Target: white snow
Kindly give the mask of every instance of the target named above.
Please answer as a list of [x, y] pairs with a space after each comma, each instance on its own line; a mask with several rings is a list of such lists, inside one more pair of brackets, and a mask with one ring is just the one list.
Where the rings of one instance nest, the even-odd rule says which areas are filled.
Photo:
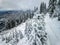
[[46, 32], [48, 33], [48, 37], [49, 39], [50, 45], [60, 45], [60, 21], [56, 20], [58, 19], [56, 18], [53, 19], [49, 18], [49, 14], [46, 14], [45, 20], [46, 24]]
[[[11, 35], [11, 38], [14, 32], [14, 31], [18, 31], [16, 32], [21, 31], [23, 34], [24, 36], [25, 24], [26, 23], [23, 23], [21, 24], [20, 25], [9, 30], [5, 31], [1, 33], [0, 32], [0, 45], [11, 45], [4, 42], [6, 41], [2, 41], [1, 38], [2, 40], [2, 36], [1, 35], [5, 35], [6, 37], [10, 37], [8, 36]], [[22, 40], [21, 39], [21, 41], [22, 41]], [[11, 43], [11, 42], [10, 41], [10, 43]]]
[[13, 28], [6, 31], [4, 31], [1, 33], [0, 34], [4, 34], [15, 31], [16, 29], [18, 31], [19, 30], [23, 33], [24, 33], [25, 25], [25, 23], [23, 23], [19, 25], [18, 26]]
[[[48, 36], [48, 40], [47, 41], [48, 44], [47, 45], [60, 45], [60, 21], [57, 20], [57, 18], [54, 18], [53, 19], [49, 17], [49, 14], [47, 13], [45, 17], [45, 23], [46, 23], [45, 27], [46, 27], [46, 31]], [[27, 37], [25, 36], [25, 34], [24, 34], [25, 32], [24, 32], [26, 27], [26, 22], [21, 24], [18, 26], [11, 29], [10, 30], [5, 31], [1, 33], [0, 34], [7, 35], [8, 36], [10, 33], [14, 32], [16, 30], [16, 31], [19, 31], [20, 30], [23, 34], [24, 35], [24, 38], [23, 39], [19, 39], [19, 42], [17, 43], [17, 45], [29, 45], [29, 41], [27, 42], [26, 38], [27, 39]], [[0, 45], [8, 45], [8, 44], [5, 43], [5, 41], [1, 41], [1, 35], [0, 35]], [[39, 14], [36, 17], [33, 17], [33, 18], [36, 18]], [[32, 22], [33, 23], [33, 22]], [[10, 44], [9, 45], [10, 45]]]

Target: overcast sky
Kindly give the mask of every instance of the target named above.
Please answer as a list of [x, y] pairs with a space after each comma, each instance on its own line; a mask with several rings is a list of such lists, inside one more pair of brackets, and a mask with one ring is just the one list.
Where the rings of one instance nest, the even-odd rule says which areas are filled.
[[48, 7], [48, 4], [49, 0], [0, 0], [0, 10], [15, 10], [19, 9], [17, 10], [21, 9], [25, 9], [23, 10], [28, 9], [33, 9], [35, 5], [36, 8], [38, 6], [39, 7], [41, 2], [43, 2], [44, 1], [47, 5]]

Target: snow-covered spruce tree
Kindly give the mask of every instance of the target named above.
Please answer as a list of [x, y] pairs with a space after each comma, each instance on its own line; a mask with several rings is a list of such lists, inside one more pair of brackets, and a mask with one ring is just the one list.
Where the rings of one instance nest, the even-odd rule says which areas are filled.
[[46, 13], [46, 5], [43, 1], [40, 6], [40, 13]]
[[44, 15], [39, 15], [35, 16], [32, 20], [28, 20], [26, 24], [25, 34], [27, 38], [27, 43], [28, 41], [30, 45], [47, 45], [47, 41], [46, 43], [47, 39], [47, 32], [46, 34], [45, 29], [44, 24], [45, 26], [44, 19]]
[[54, 12], [52, 16], [53, 17], [58, 17], [58, 20], [60, 20], [60, 6], [59, 2], [60, 4], [60, 0], [57, 0], [57, 2], [55, 6]]
[[57, 1], [58, 0], [49, 0], [49, 4], [48, 8], [49, 8], [50, 17], [52, 17], [52, 15], [54, 12]]

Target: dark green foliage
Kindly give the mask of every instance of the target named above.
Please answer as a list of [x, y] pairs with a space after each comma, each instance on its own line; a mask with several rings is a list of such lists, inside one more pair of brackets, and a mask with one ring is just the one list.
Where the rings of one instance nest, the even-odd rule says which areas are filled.
[[11, 28], [15, 27], [15, 21], [13, 19], [11, 22], [12, 27]]
[[11, 28], [10, 23], [7, 22], [7, 24], [6, 28], [9, 29]]
[[43, 1], [40, 6], [40, 13], [46, 13], [46, 5]]
[[16, 18], [17, 26], [19, 24], [19, 20], [17, 19]]
[[49, 8], [48, 6], [49, 10], [48, 8], [50, 15], [51, 13], [50, 18], [54, 12], [56, 4], [57, 4], [57, 0], [49, 0]]
[[10, 29], [14, 27], [15, 27], [15, 22], [16, 21], [12, 20], [8, 22], [7, 21], [6, 29]]
[[[4, 21], [0, 21], [0, 29], [3, 29], [1, 28], [5, 27], [5, 22]], [[0, 30], [0, 31], [1, 31], [2, 30]]]

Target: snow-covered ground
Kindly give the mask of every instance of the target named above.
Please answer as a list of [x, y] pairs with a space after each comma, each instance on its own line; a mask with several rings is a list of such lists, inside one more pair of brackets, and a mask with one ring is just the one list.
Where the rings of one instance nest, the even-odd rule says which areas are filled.
[[[27, 33], [25, 34], [26, 36], [21, 41], [19, 41], [19, 43], [17, 45], [20, 45], [21, 44], [21, 45], [42, 45], [42, 44], [40, 40], [42, 37], [41, 37], [42, 34], [44, 36], [45, 35], [45, 32], [44, 31], [46, 30], [44, 29], [45, 27], [42, 26], [44, 24], [40, 22], [45, 22], [42, 19], [45, 19], [42, 17], [42, 14], [37, 14], [33, 17], [33, 19], [29, 19], [29, 20], [27, 20], [26, 25], [27, 27], [25, 31]], [[41, 26], [43, 27], [43, 32], [42, 29], [38, 29], [38, 26], [40, 27]], [[41, 16], [41, 17], [40, 17], [41, 19], [40, 20], [38, 20], [38, 16]], [[46, 41], [47, 38], [43, 37], [43, 38], [45, 38]], [[38, 32], [41, 32], [41, 33], [38, 33]], [[37, 36], [37, 33], [39, 36]], [[33, 41], [35, 40], [36, 42]], [[35, 32], [35, 30], [37, 31]], [[35, 44], [32, 44], [35, 43]], [[39, 37], [40, 36], [40, 38]], [[45, 41], [44, 41], [46, 43]], [[41, 25], [40, 24], [41, 24]], [[47, 41], [48, 42], [48, 41]]]
[[[42, 41], [44, 41], [43, 43], [45, 44], [48, 44], [45, 42], [47, 38], [46, 37], [45, 27], [43, 26], [45, 23], [44, 23], [44, 16], [42, 14], [36, 14], [33, 19], [29, 19], [26, 22], [19, 25], [20, 25], [9, 30], [11, 30], [3, 31], [2, 33], [0, 33], [0, 45], [34, 45], [34, 44], [42, 45]], [[44, 38], [44, 39], [41, 39], [41, 38]], [[34, 42], [37, 41], [36, 43]], [[38, 18], [38, 17], [40, 17]], [[30, 32], [30, 31], [32, 31]], [[32, 33], [30, 34], [30, 33]], [[41, 41], [41, 40], [43, 40]], [[28, 27], [28, 28], [27, 27]], [[26, 33], [25, 33], [26, 32]], [[44, 36], [45, 36], [45, 37]], [[45, 41], [44, 40], [45, 40]]]
[[60, 45], [60, 21], [57, 20], [57, 18], [52, 18], [54, 19], [49, 18], [49, 14], [46, 14], [45, 18], [46, 28], [46, 32], [47, 32], [50, 44], [51, 45]]
[[[23, 23], [18, 26], [6, 31], [4, 31], [1, 33], [0, 34], [0, 45], [11, 45], [10, 44], [11, 43], [15, 40], [13, 38], [11, 42], [9, 42], [9, 44], [7, 43], [6, 44], [6, 40], [4, 41], [1, 40], [3, 39], [2, 36], [5, 38], [6, 36], [8, 38], [10, 35], [10, 39], [13, 35], [13, 33], [17, 33], [20, 31], [21, 31], [24, 36], [25, 24], [26, 23]], [[21, 34], [17, 34], [19, 36]], [[19, 38], [18, 36], [17, 38]], [[22, 41], [22, 40], [21, 39], [21, 41]], [[16, 44], [15, 43], [15, 45], [16, 45]], [[15, 35], [15, 34], [14, 34], [14, 35]]]
[[[10, 43], [12, 43], [13, 45], [29, 45], [29, 43], [31, 43], [29, 40], [28, 41], [26, 35], [25, 35], [26, 23], [28, 23], [28, 24], [35, 24], [36, 23], [39, 22], [37, 19], [36, 20], [35, 19], [30, 19], [26, 21], [25, 23], [20, 24], [20, 25], [9, 30], [5, 31], [4, 32], [0, 33], [0, 45], [11, 45]], [[49, 17], [49, 14], [48, 13], [45, 15], [45, 23], [47, 24], [45, 25], [46, 31], [47, 32], [48, 38], [47, 38], [47, 45], [60, 45], [60, 21], [57, 20], [57, 18], [54, 18], [53, 19]], [[9, 43], [6, 43], [6, 40], [5, 41], [2, 41], [1, 39], [3, 39], [3, 37], [5, 38], [6, 36], [7, 38], [10, 37], [9, 40], [11, 37], [14, 37], [14, 38], [12, 38], [12, 41], [9, 42]], [[19, 39], [19, 42], [16, 43], [14, 42], [15, 41], [15, 38], [17, 39], [18, 38]], [[39, 14], [37, 15], [37, 14], [33, 18], [37, 18], [37, 16], [38, 16], [42, 14]], [[20, 38], [20, 34], [22, 33], [23, 36], [23, 38]], [[12, 35], [19, 36], [17, 38]], [[35, 33], [34, 34], [32, 33], [31, 35], [34, 35]], [[35, 28], [34, 26], [32, 28]], [[29, 33], [28, 35], [30, 35]], [[42, 21], [42, 20], [39, 20]], [[35, 23], [32, 23], [35, 22]], [[13, 33], [16, 33], [16, 34]], [[12, 36], [10, 37], [10, 36]], [[32, 21], [32, 22], [31, 21]], [[30, 22], [31, 22], [31, 23]], [[36, 27], [37, 28], [37, 27]], [[44, 28], [44, 27], [43, 27]], [[21, 32], [20, 31], [21, 31]], [[3, 35], [3, 36], [2, 36]], [[12, 43], [13, 42], [13, 43]], [[15, 43], [15, 44], [14, 44]]]

